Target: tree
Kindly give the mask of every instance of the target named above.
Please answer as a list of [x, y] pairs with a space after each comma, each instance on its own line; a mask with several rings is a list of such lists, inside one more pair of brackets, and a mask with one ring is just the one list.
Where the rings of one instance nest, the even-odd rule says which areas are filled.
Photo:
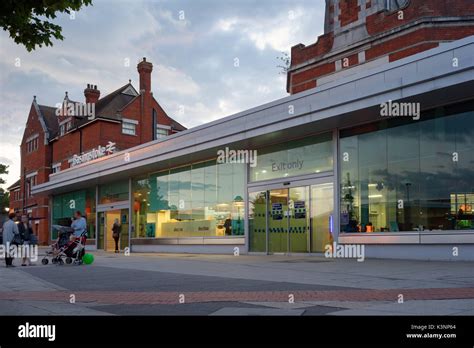
[[[6, 191], [2, 188], [0, 188], [0, 214], [2, 214], [5, 210], [5, 208], [9, 207], [9, 192]], [[8, 174], [8, 165], [2, 164], [0, 164], [0, 175], [7, 174]], [[1, 177], [0, 178], [0, 185], [5, 184], [5, 180]]]
[[[8, 174], [8, 165], [2, 164], [0, 162], [0, 175], [7, 174]], [[6, 183], [4, 179], [0, 177], [0, 185], [4, 184]]]
[[10, 201], [10, 196], [8, 191], [6, 191], [2, 188], [0, 188], [0, 213], [2, 213], [6, 211], [6, 208], [9, 208], [10, 204], [9, 199]]
[[286, 52], [281, 52], [281, 55], [275, 58], [280, 62], [278, 66], [276, 67], [281, 69], [280, 70], [279, 74], [283, 74], [286, 75], [290, 67], [291, 63], [291, 59], [290, 55]]
[[62, 13], [70, 14], [74, 12], [80, 10], [82, 6], [86, 6], [91, 5], [92, 0], [45, 0], [41, 1], [35, 0], [2, 0], [0, 3], [0, 25], [4, 30], [9, 32], [10, 36], [16, 43], [24, 46], [28, 51], [32, 51], [38, 46], [52, 46], [51, 39], [63, 40], [62, 29], [59, 25], [53, 23], [49, 20], [56, 18], [57, 14]]

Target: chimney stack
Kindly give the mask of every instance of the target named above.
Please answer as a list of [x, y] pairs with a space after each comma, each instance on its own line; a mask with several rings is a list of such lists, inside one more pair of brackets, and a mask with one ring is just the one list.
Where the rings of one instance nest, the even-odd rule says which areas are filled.
[[137, 65], [137, 69], [139, 74], [139, 81], [140, 93], [144, 92], [147, 93], [151, 92], [151, 73], [153, 69], [153, 67], [152, 63], [148, 62], [147, 62], [145, 57], [143, 57], [143, 60]]
[[97, 85], [87, 84], [87, 88], [84, 90], [85, 100], [86, 104], [95, 104], [98, 100], [100, 96], [100, 92], [97, 88]]

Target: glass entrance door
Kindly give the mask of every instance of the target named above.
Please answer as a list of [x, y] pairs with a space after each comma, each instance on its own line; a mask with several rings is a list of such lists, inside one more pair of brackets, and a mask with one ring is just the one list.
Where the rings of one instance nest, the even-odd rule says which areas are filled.
[[309, 211], [310, 199], [308, 186], [301, 187], [289, 188], [289, 213], [288, 217], [289, 223], [289, 252], [297, 252], [301, 253], [305, 252], [309, 252], [309, 234], [310, 236]]
[[119, 245], [120, 251], [123, 251], [124, 249], [129, 247], [129, 209], [121, 209], [120, 213], [120, 234]]
[[97, 248], [100, 249], [104, 249], [104, 245], [105, 235], [104, 236], [105, 228], [105, 212], [99, 212], [98, 215], [98, 219], [99, 223], [98, 227], [98, 231]]
[[249, 245], [251, 251], [260, 252], [267, 252], [267, 235], [266, 231], [267, 219], [267, 191], [249, 192], [249, 211], [248, 215], [249, 237]]
[[268, 227], [267, 231], [268, 235], [268, 252], [271, 253], [288, 252], [289, 248], [288, 230], [289, 228], [288, 218], [289, 214], [288, 199], [288, 189], [280, 189], [278, 190], [273, 190], [269, 191], [268, 218]]
[[117, 209], [98, 213], [99, 221], [98, 245], [98, 249], [102, 249], [108, 251], [115, 251], [115, 241], [113, 237], [113, 233], [112, 229], [114, 224], [118, 224], [120, 232], [119, 236], [119, 248], [121, 252], [128, 246], [129, 236], [129, 209]]
[[303, 186], [294, 188], [273, 190], [269, 191], [269, 211], [268, 234], [269, 245], [268, 252], [270, 253], [309, 252], [308, 245], [308, 241], [310, 229], [309, 220], [309, 190], [308, 186]]
[[334, 224], [333, 215], [333, 183], [324, 183], [311, 186], [311, 229], [312, 233], [311, 252], [325, 252], [325, 248], [328, 244], [332, 246], [334, 240], [333, 235]]
[[250, 251], [273, 253], [289, 253], [324, 252], [326, 244], [333, 244], [333, 183], [323, 183], [305, 186], [258, 191], [249, 193], [249, 239]]
[[115, 249], [115, 242], [112, 236], [114, 224], [119, 224], [120, 227], [120, 215], [121, 211], [119, 210], [111, 210], [113, 211], [108, 211], [106, 212], [105, 227], [105, 250], [108, 251], [114, 251]]

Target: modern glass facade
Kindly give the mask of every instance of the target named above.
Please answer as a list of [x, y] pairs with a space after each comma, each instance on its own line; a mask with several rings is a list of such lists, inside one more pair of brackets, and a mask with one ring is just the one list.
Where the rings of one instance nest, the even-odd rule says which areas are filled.
[[[131, 179], [132, 201], [128, 202], [129, 179], [97, 186], [99, 206], [96, 210], [96, 188], [53, 196], [52, 224], [70, 225], [70, 220], [75, 210], [80, 210], [86, 215], [90, 239], [95, 237], [97, 211], [99, 218], [97, 247], [108, 250], [112, 249], [111, 224], [117, 220], [122, 228], [121, 249], [128, 247], [129, 236], [139, 244], [139, 239], [151, 241], [163, 239], [186, 240], [193, 245], [193, 238], [215, 238], [215, 244], [226, 238], [242, 237], [248, 240], [249, 251], [273, 253], [293, 253], [324, 252], [327, 246], [338, 240], [338, 234], [382, 232], [465, 231], [474, 230], [474, 113], [456, 105], [424, 113], [419, 121], [403, 118], [394, 118], [339, 131], [339, 186], [334, 188], [333, 149], [335, 140], [330, 132], [259, 149], [256, 166], [240, 163], [218, 163], [216, 159], [199, 162], [147, 174]], [[338, 222], [334, 210], [334, 197], [340, 196]], [[248, 216], [248, 234], [244, 233]], [[339, 223], [341, 231], [334, 231]]]
[[460, 112], [447, 115], [449, 111], [437, 109], [436, 111], [423, 115], [419, 121], [393, 119], [341, 132], [340, 151], [341, 232], [381, 232], [457, 230], [474, 229], [474, 111]]
[[[339, 131], [339, 139], [333, 139], [331, 132], [257, 149], [257, 165], [238, 163], [220, 163], [214, 159], [149, 173], [138, 177], [102, 184], [96, 187], [53, 196], [52, 224], [69, 225], [75, 209], [84, 212], [88, 222], [89, 238], [96, 238], [96, 216], [98, 216], [98, 237], [95, 243], [99, 249], [113, 250], [112, 225], [118, 220], [122, 230], [120, 248], [149, 245], [185, 244], [189, 245], [209, 243], [213, 245], [243, 245], [245, 239], [249, 251], [270, 253], [323, 253], [333, 242], [348, 243], [344, 238], [353, 238], [355, 233], [364, 233], [377, 243], [379, 233], [421, 232], [474, 231], [474, 112], [458, 105], [434, 110], [423, 115], [419, 121], [398, 117]], [[333, 158], [339, 156], [339, 185], [335, 186], [335, 172]], [[339, 212], [335, 212], [334, 199], [340, 197]], [[335, 141], [339, 142], [339, 153], [333, 154]], [[132, 202], [128, 201], [130, 180]]]
[[221, 237], [244, 236], [245, 192], [245, 164], [217, 164], [215, 159], [190, 165], [149, 174], [144, 177], [133, 180], [133, 220], [132, 238], [173, 238], [196, 237]]
[[[53, 196], [52, 217], [52, 225], [70, 226], [74, 215], [75, 211], [80, 211], [87, 220], [88, 239], [94, 239], [96, 235], [95, 231], [96, 219], [96, 189], [94, 187], [85, 190], [81, 190], [59, 195]], [[57, 238], [57, 233], [53, 229], [51, 236], [53, 240]]]

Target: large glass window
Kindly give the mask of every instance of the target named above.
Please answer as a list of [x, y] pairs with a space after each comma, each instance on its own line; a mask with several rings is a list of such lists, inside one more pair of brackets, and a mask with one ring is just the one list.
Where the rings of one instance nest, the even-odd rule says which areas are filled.
[[250, 167], [250, 181], [256, 181], [265, 180], [288, 177], [306, 174], [312, 174], [333, 170], [332, 142], [332, 133], [326, 133], [309, 137], [302, 139], [274, 145], [269, 147], [257, 150], [257, 165], [254, 167]]
[[455, 113], [449, 117], [437, 110], [422, 117], [420, 121], [393, 119], [361, 128], [341, 132], [340, 149], [341, 185], [341, 232], [383, 232], [474, 229], [473, 201], [474, 193], [474, 112]]
[[[53, 202], [52, 221], [53, 225], [70, 226], [75, 212], [80, 211], [82, 215], [86, 218], [87, 224], [88, 238], [93, 240], [96, 236], [95, 229], [96, 221], [96, 192], [95, 187], [86, 190], [82, 190], [59, 195], [53, 196]], [[54, 228], [51, 235], [53, 240], [57, 238], [57, 232]]]
[[116, 202], [121, 201], [129, 201], [128, 190], [129, 192], [128, 185], [129, 185], [128, 180], [123, 180], [125, 181], [120, 181], [112, 183], [105, 184], [99, 186], [99, 204], [107, 204]]
[[215, 237], [238, 236], [244, 234], [244, 218], [245, 164], [217, 164], [214, 160], [150, 174], [145, 177], [133, 180], [133, 219], [132, 238], [174, 238], [211, 236]]

